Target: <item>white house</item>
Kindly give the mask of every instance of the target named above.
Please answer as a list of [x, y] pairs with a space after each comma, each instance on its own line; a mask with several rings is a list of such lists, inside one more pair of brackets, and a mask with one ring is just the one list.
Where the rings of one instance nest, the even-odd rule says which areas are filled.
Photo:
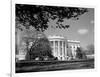
[[[67, 39], [61, 36], [57, 36], [56, 35], [52, 36], [49, 36], [48, 38], [50, 42], [52, 50], [53, 57], [54, 56], [58, 58], [58, 60], [69, 60], [71, 58], [75, 59], [76, 57], [76, 51], [77, 47], [80, 47], [80, 41], [67, 40]], [[23, 50], [23, 53], [22, 50], [20, 50], [18, 55], [16, 55], [16, 58], [19, 60], [24, 60], [25, 59], [25, 55], [26, 55]], [[70, 55], [68, 53], [70, 52], [72, 56], [70, 58]]]
[[[77, 47], [80, 47], [80, 41], [67, 40], [68, 40], [61, 36], [50, 36], [48, 38], [51, 44], [51, 47], [52, 47], [52, 52], [54, 56], [58, 58], [58, 60], [68, 60], [69, 55], [68, 55], [68, 52], [70, 52], [72, 55], [73, 58], [75, 59], [76, 58], [76, 49], [77, 49]], [[69, 51], [70, 50], [70, 51]]]

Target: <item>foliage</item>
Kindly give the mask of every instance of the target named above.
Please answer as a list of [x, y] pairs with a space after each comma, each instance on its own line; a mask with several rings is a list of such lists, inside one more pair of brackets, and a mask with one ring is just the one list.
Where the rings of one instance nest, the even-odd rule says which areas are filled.
[[[64, 18], [69, 19], [74, 18], [78, 20], [78, 17], [83, 14], [87, 12], [88, 10], [86, 8], [72, 7], [65, 7], [51, 6], [35, 5], [20, 4], [16, 4], [15, 9], [16, 7], [16, 28], [20, 28], [21, 29], [21, 27], [20, 27], [21, 25], [25, 26], [28, 30], [29, 26], [33, 26], [37, 31], [42, 31], [42, 32], [46, 30], [48, 27], [49, 26], [48, 23], [50, 19], [54, 20], [57, 19], [56, 25], [57, 24], [56, 28], [64, 28], [64, 29], [69, 27], [69, 26], [68, 24], [64, 25], [61, 23], [65, 20], [63, 20]], [[21, 24], [19, 27], [18, 24], [19, 23]]]
[[53, 58], [51, 46], [50, 48], [50, 44], [47, 38], [40, 38], [36, 40], [38, 41], [37, 42], [32, 44], [32, 45], [30, 49], [27, 53], [26, 58], [26, 60], [33, 60], [37, 57], [39, 57], [42, 61], [43, 59], [43, 58], [47, 56], [48, 57]]
[[76, 51], [76, 58], [81, 59], [86, 59], [86, 55], [82, 50], [82, 49], [78, 47]]
[[86, 54], [90, 55], [93, 54], [94, 54], [94, 46], [95, 45], [91, 44], [87, 46]]
[[[30, 55], [25, 57], [28, 59], [32, 59], [38, 56], [42, 57], [45, 56], [53, 57], [51, 53], [51, 50], [48, 39], [45, 36], [42, 32], [46, 30], [50, 25], [48, 25], [48, 22], [50, 22], [50, 20], [57, 20], [56, 24], [57, 24], [56, 26], [54, 25], [57, 29], [58, 28], [62, 29], [69, 28], [69, 25], [67, 24], [65, 25], [61, 22], [64, 22], [64, 19], [69, 19], [73, 18], [77, 20], [78, 20], [78, 17], [83, 14], [87, 12], [88, 10], [86, 8], [72, 7], [65, 7], [51, 6], [35, 5], [20, 4], [16, 4], [15, 6], [16, 20], [15, 18], [16, 30], [16, 37], [18, 37], [18, 33], [17, 29], [22, 30], [20, 31], [25, 31], [23, 35], [22, 35], [23, 37], [21, 39], [26, 42], [27, 51], [28, 51], [27, 55]], [[31, 40], [33, 43], [31, 48], [28, 47]], [[30, 30], [30, 26], [31, 26], [36, 30], [32, 31]], [[41, 35], [44, 37], [39, 39], [38, 37], [41, 37]], [[18, 44], [16, 43], [17, 44], [16, 47], [17, 49]]]

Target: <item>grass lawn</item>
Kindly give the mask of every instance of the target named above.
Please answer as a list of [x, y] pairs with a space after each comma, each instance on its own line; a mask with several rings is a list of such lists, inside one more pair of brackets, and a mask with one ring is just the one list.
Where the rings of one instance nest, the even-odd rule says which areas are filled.
[[31, 61], [27, 62], [26, 60], [26, 62], [22, 62], [16, 63], [16, 73], [20, 73], [31, 72], [36, 72], [45, 71], [49, 71], [64, 70], [79, 69], [89, 69], [94, 68], [94, 59], [90, 59], [88, 60], [84, 60], [70, 61]]

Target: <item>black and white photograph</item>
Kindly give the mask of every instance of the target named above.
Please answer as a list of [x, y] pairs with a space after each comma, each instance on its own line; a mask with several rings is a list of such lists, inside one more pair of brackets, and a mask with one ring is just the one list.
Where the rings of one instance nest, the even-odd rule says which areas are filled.
[[66, 6], [68, 5], [64, 6], [45, 5], [27, 4], [23, 4], [17, 3], [13, 6], [15, 6], [15, 11], [14, 9], [15, 15], [15, 58], [14, 56], [15, 64], [15, 73], [28, 73], [53, 71], [57, 71], [66, 70], [66, 71], [73, 70], [94, 69], [95, 67], [95, 57], [94, 34], [94, 13], [95, 9], [94, 8], [78, 7]]

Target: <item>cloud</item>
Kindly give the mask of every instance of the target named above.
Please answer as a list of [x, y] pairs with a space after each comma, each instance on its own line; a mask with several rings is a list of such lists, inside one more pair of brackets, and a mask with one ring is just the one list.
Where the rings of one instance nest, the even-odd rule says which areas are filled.
[[88, 33], [88, 30], [86, 29], [79, 29], [77, 32], [80, 34], [84, 34]]

